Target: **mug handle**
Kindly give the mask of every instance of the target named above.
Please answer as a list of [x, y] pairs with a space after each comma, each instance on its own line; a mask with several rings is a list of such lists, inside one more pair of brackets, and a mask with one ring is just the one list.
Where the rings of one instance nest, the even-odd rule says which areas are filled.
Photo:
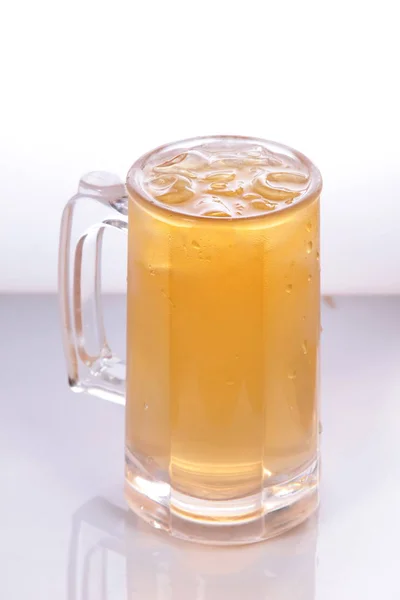
[[[83, 391], [119, 404], [125, 404], [125, 390], [126, 368], [125, 362], [116, 356], [109, 347], [105, 333], [103, 315], [101, 293], [101, 260], [103, 236], [106, 229], [115, 228], [126, 233], [128, 226], [127, 211], [128, 201], [125, 187], [118, 176], [105, 172], [92, 172], [85, 175], [80, 181], [77, 194], [71, 198], [64, 209], [61, 225], [59, 253], [59, 295], [62, 321], [63, 343], [67, 364], [69, 384], [72, 390], [79, 392]], [[79, 229], [74, 223], [79, 217]]]

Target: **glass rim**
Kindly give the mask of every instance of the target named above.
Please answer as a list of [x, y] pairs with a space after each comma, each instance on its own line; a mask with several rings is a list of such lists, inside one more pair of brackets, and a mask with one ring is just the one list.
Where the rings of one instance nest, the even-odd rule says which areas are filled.
[[[322, 177], [320, 171], [309, 158], [299, 151], [287, 145], [262, 138], [250, 136], [233, 135], [221, 134], [222, 135], [200, 136], [183, 139], [161, 145], [140, 156], [133, 164], [127, 173], [126, 184], [128, 195], [132, 193], [144, 203], [170, 216], [177, 216], [191, 220], [212, 221], [223, 223], [237, 221], [271, 218], [275, 215], [295, 210], [319, 197], [322, 189]], [[310, 180], [308, 187], [298, 200], [290, 204], [283, 203], [275, 210], [255, 215], [226, 217], [222, 218], [217, 216], [201, 215], [186, 212], [180, 208], [180, 205], [167, 205], [159, 201], [146, 191], [139, 178], [148, 162], [154, 157], [165, 152], [176, 150], [186, 150], [202, 144], [214, 143], [223, 140], [234, 140], [258, 144], [272, 151], [294, 156], [306, 167]]]

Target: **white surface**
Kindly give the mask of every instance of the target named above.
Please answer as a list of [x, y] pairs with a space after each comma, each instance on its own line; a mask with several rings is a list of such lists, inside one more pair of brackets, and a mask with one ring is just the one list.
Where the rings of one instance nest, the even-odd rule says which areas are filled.
[[[322, 262], [325, 293], [400, 292], [399, 260], [400, 184], [400, 90], [397, 77], [400, 46], [396, 1], [339, 0], [335, 2], [312, 0], [276, 2], [226, 0], [195, 2], [184, 0], [115, 0], [112, 4], [95, 1], [16, 0], [3, 3], [0, 24], [1, 81], [0, 112], [0, 291], [54, 291], [56, 287], [56, 262], [59, 221], [63, 205], [74, 192], [80, 175], [90, 170], [112, 170], [124, 177], [130, 165], [140, 154], [162, 143], [198, 134], [231, 133], [256, 135], [292, 145], [310, 156], [320, 168], [324, 177]], [[106, 277], [108, 290], [123, 290], [124, 280], [121, 270]], [[114, 248], [111, 261], [117, 265], [121, 249]]]
[[[122, 495], [123, 471], [123, 409], [91, 397], [73, 395], [67, 388], [58, 330], [58, 317], [54, 297], [0, 297], [2, 381], [0, 387], [0, 476], [0, 597], [9, 600], [189, 600], [398, 600], [398, 542], [400, 534], [400, 440], [399, 433], [400, 411], [400, 298], [338, 298], [336, 310], [324, 305], [322, 392], [323, 419], [322, 502], [319, 517], [283, 537], [250, 547], [231, 549], [214, 549], [173, 541], [167, 535], [156, 533], [127, 512]], [[121, 344], [123, 336], [122, 299], [107, 299], [108, 319], [114, 326], [114, 344]]]

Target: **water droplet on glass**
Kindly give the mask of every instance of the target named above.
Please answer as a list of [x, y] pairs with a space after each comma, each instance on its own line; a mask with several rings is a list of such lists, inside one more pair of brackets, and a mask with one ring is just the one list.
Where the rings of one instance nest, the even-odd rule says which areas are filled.
[[195, 240], [192, 241], [192, 246], [196, 249], [200, 249], [200, 244]]
[[320, 435], [323, 431], [323, 426], [321, 421], [319, 421], [319, 427], [318, 429]]
[[310, 240], [307, 244], [306, 250], [309, 255], [312, 251], [313, 245], [311, 241]]
[[144, 506], [142, 504], [140, 507], [141, 512], [142, 511], [144, 510]]
[[293, 288], [292, 284], [288, 284], [286, 287], [286, 291], [289, 295], [291, 293]]
[[308, 352], [308, 344], [306, 340], [305, 340], [302, 345], [302, 350], [304, 355], [305, 353], [305, 356]]
[[313, 275], [309, 274], [307, 279], [309, 283], [310, 282], [312, 281], [312, 276]]
[[312, 226], [311, 222], [308, 222], [306, 226], [306, 228], [307, 232], [311, 232], [312, 228]]
[[316, 253], [316, 258], [318, 262], [320, 258], [320, 254], [318, 250]]
[[296, 379], [297, 375], [296, 371], [294, 370], [290, 372], [289, 371], [288, 377], [291, 381], [292, 380]]
[[144, 408], [145, 411], [149, 410], [147, 409], [149, 408], [147, 403], [145, 403], [143, 408]]
[[146, 460], [148, 464], [152, 464], [153, 462], [153, 458], [150, 456], [148, 456]]

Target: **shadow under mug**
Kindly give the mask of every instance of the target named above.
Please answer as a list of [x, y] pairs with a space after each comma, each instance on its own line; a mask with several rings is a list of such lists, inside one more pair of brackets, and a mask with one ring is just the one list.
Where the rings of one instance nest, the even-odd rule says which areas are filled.
[[[319, 198], [322, 184], [319, 172], [304, 155], [285, 146], [255, 138], [222, 137], [196, 138], [163, 146], [139, 158], [129, 172], [126, 186], [114, 175], [95, 171], [82, 178], [76, 195], [67, 203], [62, 220], [59, 262], [59, 283], [64, 340], [70, 386], [76, 391], [84, 391], [126, 406], [126, 499], [131, 509], [151, 524], [181, 538], [216, 544], [242, 544], [272, 537], [305, 520], [318, 505], [318, 372], [320, 325], [319, 236]], [[258, 215], [223, 218], [214, 214], [198, 215], [187, 211], [184, 204], [164, 204], [148, 194], [144, 175], [152, 164], [160, 169], [164, 180], [176, 180], [193, 157], [206, 156], [210, 149], [223, 148], [220, 157], [200, 173], [187, 172], [198, 178], [234, 177], [236, 164], [243, 165], [257, 178], [272, 210]], [[127, 235], [128, 255], [127, 292], [127, 339], [126, 362], [117, 357], [107, 342], [101, 307], [101, 256], [104, 233], [113, 228]], [[217, 189], [219, 194], [233, 192], [226, 185]], [[260, 175], [259, 166], [267, 162], [267, 172]], [[299, 180], [304, 187], [296, 192]]]

